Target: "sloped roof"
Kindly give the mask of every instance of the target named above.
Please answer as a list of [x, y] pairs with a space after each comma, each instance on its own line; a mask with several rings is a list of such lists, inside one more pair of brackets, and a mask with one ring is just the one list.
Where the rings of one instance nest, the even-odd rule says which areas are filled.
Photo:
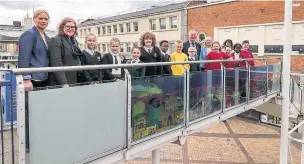
[[97, 24], [101, 24], [114, 21], [123, 20], [134, 18], [142, 17], [156, 14], [169, 12], [173, 10], [180, 10], [186, 7], [189, 3], [189, 1], [186, 1], [186, 2], [171, 4], [164, 6], [158, 6], [154, 7], [144, 10], [128, 13], [104, 18], [88, 21], [86, 21], [82, 22], [80, 26], [85, 27], [83, 26], [88, 26]]

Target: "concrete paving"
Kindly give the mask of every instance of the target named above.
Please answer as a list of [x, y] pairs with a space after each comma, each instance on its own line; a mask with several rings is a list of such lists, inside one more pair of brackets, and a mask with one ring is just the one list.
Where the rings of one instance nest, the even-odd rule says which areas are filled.
[[[164, 164], [279, 164], [280, 156], [279, 157], [280, 148], [280, 128], [269, 125], [259, 123], [246, 119], [238, 117], [235, 117], [224, 122], [218, 123], [205, 130], [203, 130], [189, 137], [186, 144], [182, 146], [171, 144], [161, 149], [161, 163]], [[300, 154], [301, 152], [299, 144], [292, 143], [291, 146], [292, 158], [294, 164], [300, 164]], [[147, 154], [144, 156], [125, 163], [127, 164], [152, 164], [151, 158], [151, 154]]]

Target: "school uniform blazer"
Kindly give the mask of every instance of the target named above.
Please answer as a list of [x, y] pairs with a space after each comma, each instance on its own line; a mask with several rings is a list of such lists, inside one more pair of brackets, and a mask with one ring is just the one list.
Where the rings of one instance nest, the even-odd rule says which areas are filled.
[[[146, 72], [146, 71], [145, 67], [131, 67], [133, 68], [129, 68], [128, 70], [132, 78], [133, 77], [144, 77]], [[130, 60], [125, 63], [127, 64], [132, 64], [132, 60]], [[144, 63], [141, 61], [137, 62], [140, 63]]]
[[[82, 52], [81, 61], [81, 65], [97, 65], [102, 64], [102, 60], [101, 55], [99, 52], [95, 51], [93, 55], [93, 56], [86, 51], [84, 49]], [[88, 71], [83, 71], [84, 78], [85, 82], [100, 81], [102, 80], [103, 75], [103, 71], [101, 70], [86, 70]]]
[[[193, 72], [200, 71], [200, 64], [190, 64], [190, 72]], [[188, 58], [188, 61], [196, 61], [191, 58]]]
[[[190, 48], [190, 44], [189, 39], [188, 41], [183, 43], [183, 47], [182, 52], [186, 54], [188, 56], [189, 56], [188, 51], [189, 46]], [[197, 52], [197, 60], [201, 60], [200, 59], [201, 45], [197, 42], [195, 42], [195, 44]]]
[[[70, 39], [69, 40], [66, 36], [60, 35], [58, 35], [52, 38], [51, 39], [49, 45], [49, 53], [50, 65], [51, 67], [68, 66], [76, 66], [80, 63], [79, 62], [80, 59], [75, 56], [72, 47], [73, 44]], [[62, 72], [58, 72], [50, 73], [49, 78], [49, 84], [52, 85], [56, 85], [73, 84], [77, 83], [77, 71], [70, 71], [64, 72], [66, 71], [60, 71]]]
[[[115, 78], [113, 74], [112, 73], [112, 69], [104, 69], [103, 72], [103, 79], [106, 80], [111, 80]], [[113, 64], [113, 58], [111, 53], [107, 53], [103, 55], [102, 64]], [[121, 75], [123, 78], [123, 69], [121, 69]], [[123, 64], [125, 60], [120, 62], [122, 63], [120, 64]]]
[[[47, 53], [47, 46], [43, 40], [37, 28], [35, 26], [30, 29], [26, 31], [20, 36], [19, 42], [19, 46], [18, 67], [21, 68], [33, 68], [44, 67], [48, 67], [49, 61]], [[25, 73], [27, 74], [23, 74], [24, 79], [28, 79], [35, 80], [43, 81], [47, 79], [48, 75], [48, 73]], [[49, 37], [45, 34], [44, 33], [46, 40], [47, 44], [49, 41]]]
[[[173, 74], [172, 73], [171, 70], [171, 66], [169, 65], [165, 65], [167, 66], [163, 66], [163, 73], [169, 75]], [[165, 55], [163, 54], [162, 53], [163, 57], [162, 58], [163, 62], [170, 62], [170, 55], [166, 53]]]

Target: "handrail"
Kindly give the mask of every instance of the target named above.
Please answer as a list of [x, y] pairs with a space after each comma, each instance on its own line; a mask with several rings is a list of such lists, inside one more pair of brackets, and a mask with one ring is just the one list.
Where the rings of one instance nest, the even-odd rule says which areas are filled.
[[186, 64], [190, 64], [209, 63], [225, 62], [248, 61], [257, 60], [261, 60], [280, 59], [277, 57], [273, 58], [252, 58], [248, 59], [230, 60], [226, 60], [228, 59], [222, 60], [211, 60], [197, 61], [193, 61], [173, 62], [164, 62], [150, 63], [146, 63], [126, 64], [115, 64], [99, 65], [95, 65], [75, 66], [68, 66], [54, 67], [50, 67], [30, 68], [21, 68], [13, 69], [12, 72], [16, 74], [28, 73], [43, 72], [51, 72], [70, 71], [89, 70], [100, 69], [104, 69], [123, 68], [142, 67], [151, 66], [162, 66], [169, 65]]
[[0, 60], [0, 64], [5, 63], [15, 63], [19, 61], [17, 60]]

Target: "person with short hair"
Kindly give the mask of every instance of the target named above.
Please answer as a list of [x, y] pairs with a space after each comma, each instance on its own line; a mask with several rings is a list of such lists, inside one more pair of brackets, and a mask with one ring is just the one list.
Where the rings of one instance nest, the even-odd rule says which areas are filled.
[[[249, 46], [250, 44], [248, 40], [244, 40], [242, 43], [242, 49], [240, 53], [240, 57], [243, 59], [245, 59], [254, 58], [252, 53], [253, 52], [249, 51]], [[248, 61], [247, 61], [250, 66], [253, 67], [255, 66], [254, 61], [252, 60]], [[245, 62], [241, 62], [241, 67], [246, 67], [246, 62], [244, 61]]]
[[[194, 55], [195, 57], [196, 52], [196, 48], [194, 47], [189, 47], [188, 50], [188, 55], [189, 53], [188, 60], [189, 61], [196, 61]], [[195, 72], [200, 71], [200, 64], [190, 64], [190, 72]]]
[[[155, 35], [151, 32], [145, 32], [140, 38], [141, 53], [140, 60], [145, 63], [161, 62], [163, 61], [162, 56], [160, 49], [156, 46], [156, 39]], [[161, 75], [163, 71], [163, 67], [161, 66], [150, 66], [146, 67], [146, 76], [150, 76]]]
[[[182, 52], [183, 46], [183, 44], [181, 40], [177, 40], [175, 43], [175, 47], [176, 51], [171, 54], [170, 61], [173, 62], [188, 61], [188, 59], [187, 55]], [[175, 75], [183, 75], [185, 71], [183, 65], [171, 65], [172, 74]], [[185, 64], [184, 67], [185, 65], [186, 69], [189, 69], [190, 68], [189, 64]]]
[[[103, 55], [102, 64], [114, 64], [114, 65], [118, 64], [118, 65], [123, 63], [123, 60], [120, 54], [120, 41], [118, 38], [114, 37], [112, 38], [111, 38], [109, 46], [110, 46], [110, 52]], [[120, 68], [114, 68], [112, 69], [104, 69], [104, 75], [103, 80], [119, 81], [120, 78], [122, 78], [122, 69]]]
[[[166, 40], [164, 40], [160, 42], [160, 47], [162, 55], [163, 62], [170, 62], [170, 56], [167, 52], [169, 47], [169, 42]], [[163, 66], [163, 73], [169, 75], [173, 72], [171, 72], [171, 66], [169, 65], [165, 65], [167, 66]]]
[[[85, 37], [86, 49], [82, 51], [81, 62], [82, 60], [82, 65], [97, 65], [102, 64], [102, 58], [101, 54], [97, 51], [95, 50], [96, 48], [97, 38], [93, 33], [89, 34]], [[84, 78], [83, 82], [88, 82], [101, 83], [103, 76], [103, 71], [101, 70], [85, 70], [83, 75], [84, 75], [83, 79]]]
[[[79, 47], [76, 39], [77, 33], [77, 22], [73, 19], [69, 17], [65, 17], [59, 24], [58, 29], [58, 35], [54, 37], [50, 40], [49, 47], [49, 58], [51, 67], [68, 66], [81, 66], [81, 61], [80, 57], [82, 53]], [[78, 78], [82, 71], [62, 71], [60, 72], [50, 73], [49, 82], [51, 86], [58, 85], [65, 87], [69, 87], [71, 84], [75, 84], [78, 82], [79, 78]]]
[[195, 55], [195, 59], [198, 60], [200, 60], [201, 45], [197, 42], [198, 38], [198, 36], [196, 30], [192, 29], [191, 29], [188, 34], [189, 39], [188, 41], [183, 43], [183, 48], [182, 52], [188, 56], [189, 56], [188, 52], [188, 48], [191, 47], [195, 47], [197, 51]]

